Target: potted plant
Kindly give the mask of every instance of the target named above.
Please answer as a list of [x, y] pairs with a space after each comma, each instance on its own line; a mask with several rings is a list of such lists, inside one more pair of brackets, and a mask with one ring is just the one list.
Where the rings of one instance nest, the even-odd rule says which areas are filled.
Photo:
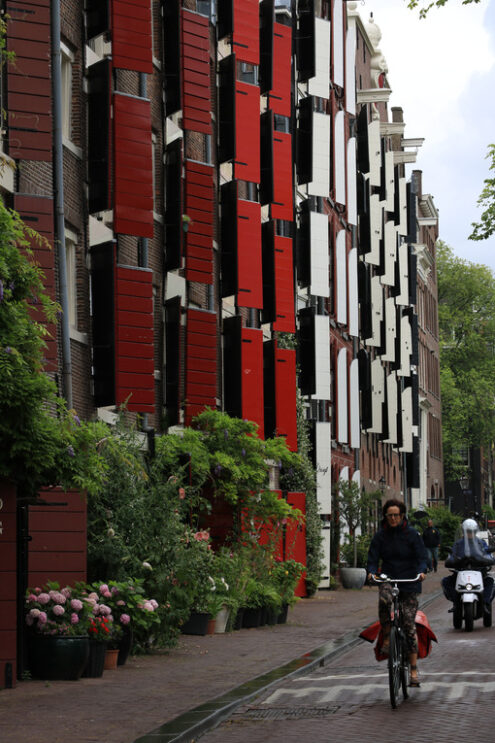
[[245, 588], [243, 602], [244, 610], [242, 624], [243, 628], [260, 627], [262, 608], [264, 604], [265, 596], [264, 588], [262, 583], [251, 576], [247, 581]]
[[25, 604], [25, 621], [29, 629], [28, 640], [29, 666], [33, 676], [49, 680], [79, 680], [86, 665], [89, 652], [88, 624], [91, 609], [78, 591], [68, 586], [61, 588], [57, 582], [49, 582], [43, 587], [37, 587], [27, 590]]
[[294, 593], [299, 580], [305, 569], [304, 565], [292, 559], [276, 562], [273, 568], [272, 577], [275, 586], [280, 596], [281, 605], [277, 619], [277, 623], [285, 623], [287, 620], [289, 606], [293, 605], [298, 600]]
[[111, 637], [113, 626], [113, 618], [109, 615], [93, 616], [89, 620], [88, 626], [89, 644], [89, 653], [87, 663], [82, 675], [85, 677], [97, 678], [102, 676], [104, 668], [107, 646]]
[[356, 529], [361, 523], [363, 513], [370, 503], [370, 497], [366, 492], [361, 490], [357, 482], [353, 481], [340, 479], [334, 487], [338, 515], [347, 525], [349, 532], [349, 543], [351, 544], [352, 566], [341, 566], [340, 571], [341, 582], [344, 588], [355, 588], [359, 589], [363, 587], [366, 579], [366, 569], [357, 566], [357, 552]]

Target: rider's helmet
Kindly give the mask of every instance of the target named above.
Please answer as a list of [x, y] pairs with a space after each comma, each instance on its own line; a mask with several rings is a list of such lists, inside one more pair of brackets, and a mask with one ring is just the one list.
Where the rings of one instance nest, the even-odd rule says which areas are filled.
[[470, 538], [474, 538], [478, 529], [478, 525], [476, 521], [471, 518], [467, 518], [469, 519], [464, 520], [462, 524], [462, 528], [464, 535]]

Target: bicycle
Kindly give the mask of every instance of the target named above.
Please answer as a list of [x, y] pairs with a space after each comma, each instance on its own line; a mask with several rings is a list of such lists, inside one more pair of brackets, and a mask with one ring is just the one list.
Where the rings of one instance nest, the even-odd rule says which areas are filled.
[[387, 583], [392, 584], [392, 614], [390, 634], [390, 642], [388, 660], [389, 684], [390, 701], [393, 709], [397, 708], [401, 686], [404, 700], [409, 696], [408, 689], [410, 674], [409, 651], [405, 634], [402, 623], [401, 604], [399, 600], [399, 583], [413, 583], [419, 581], [421, 573], [414, 578], [408, 579], [394, 579], [385, 575], [373, 576], [372, 582], [376, 584]]

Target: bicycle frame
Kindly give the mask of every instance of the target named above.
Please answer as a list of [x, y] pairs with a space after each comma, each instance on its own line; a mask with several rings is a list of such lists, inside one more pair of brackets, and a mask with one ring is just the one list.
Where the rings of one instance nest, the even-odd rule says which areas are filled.
[[412, 583], [420, 580], [420, 573], [415, 578], [407, 579], [393, 579], [384, 575], [378, 576], [373, 576], [373, 583], [378, 584], [390, 584], [392, 588], [392, 609], [389, 652], [388, 661], [390, 702], [393, 709], [397, 708], [398, 701], [401, 686], [404, 700], [408, 698], [408, 688], [410, 671], [409, 664], [409, 653], [402, 621], [401, 603], [399, 599], [400, 589], [398, 583]]

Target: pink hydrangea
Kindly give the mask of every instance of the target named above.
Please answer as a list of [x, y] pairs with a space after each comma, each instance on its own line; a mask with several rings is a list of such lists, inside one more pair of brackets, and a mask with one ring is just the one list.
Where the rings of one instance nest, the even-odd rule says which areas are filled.
[[28, 626], [32, 626], [34, 622], [34, 617], [33, 617], [29, 614], [27, 614], [26, 617], [26, 623]]
[[71, 616], [71, 624], [73, 625], [78, 623], [79, 622], [79, 618], [77, 614], [78, 613], [72, 613]]
[[149, 602], [153, 607], [153, 609], [155, 609], [159, 606], [157, 601], [153, 599], [152, 598]]
[[123, 613], [120, 618], [120, 622], [125, 625], [129, 624], [131, 620], [130, 616], [127, 614]]
[[64, 587], [66, 588], [61, 589], [61, 593], [67, 598], [69, 598], [71, 595], [71, 589], [68, 587]]
[[47, 620], [47, 615], [45, 612], [41, 611], [38, 618], [38, 626], [42, 626], [42, 625], [46, 624]]
[[88, 595], [88, 599], [91, 600], [98, 601], [99, 598], [97, 593], [95, 592], [93, 592]]
[[106, 598], [110, 598], [112, 597], [112, 593], [108, 590], [104, 591], [103, 590], [102, 595]]
[[29, 615], [34, 618], [38, 618], [40, 615], [40, 610], [36, 608], [34, 608], [30, 610]]
[[102, 615], [109, 615], [111, 614], [111, 610], [107, 605], [101, 604], [100, 603], [99, 609], [99, 613]]
[[101, 584], [99, 588], [100, 593], [104, 593], [109, 591], [109, 588], [107, 584]]
[[154, 611], [154, 607], [151, 603], [150, 601], [146, 601], [144, 604], [143, 608], [148, 611]]
[[118, 606], [125, 606], [126, 604], [126, 602], [122, 600], [118, 600], [117, 603]]
[[83, 607], [83, 606], [82, 602], [78, 599], [72, 599], [70, 603], [72, 609], [76, 611], [80, 611]]
[[45, 605], [49, 603], [51, 599], [50, 595], [47, 593], [40, 593], [38, 596], [38, 601], [41, 605]]
[[58, 603], [59, 604], [64, 604], [66, 601], [66, 596], [60, 592], [59, 591], [51, 590], [49, 593], [51, 599]]
[[36, 594], [32, 593], [28, 595], [26, 599], [27, 602], [36, 602], [38, 601], [38, 597]]
[[61, 616], [65, 613], [65, 609], [60, 605], [58, 604], [53, 607], [53, 614], [56, 616]]
[[36, 587], [34, 590], [34, 593], [38, 594], [42, 593], [42, 589], [40, 587]]

